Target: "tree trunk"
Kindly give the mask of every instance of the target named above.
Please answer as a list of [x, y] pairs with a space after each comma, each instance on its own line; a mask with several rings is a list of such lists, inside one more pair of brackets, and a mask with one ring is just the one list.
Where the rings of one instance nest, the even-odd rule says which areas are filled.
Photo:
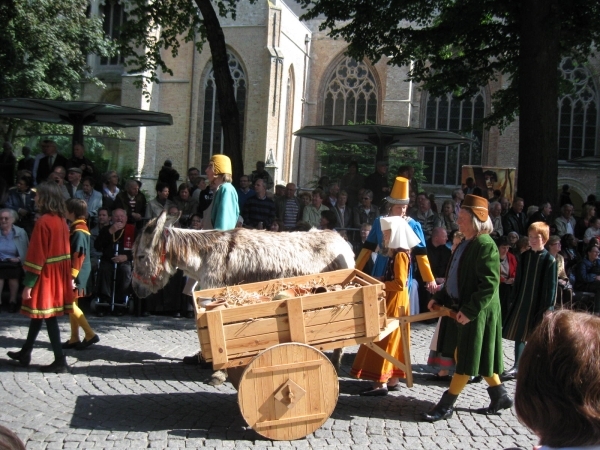
[[208, 43], [211, 51], [215, 82], [224, 142], [224, 153], [231, 158], [234, 181], [243, 175], [243, 160], [241, 142], [241, 130], [239, 114], [236, 101], [233, 82], [228, 63], [224, 34], [215, 11], [210, 0], [194, 0], [201, 12], [206, 30]]
[[520, 60], [518, 71], [519, 95], [519, 140], [518, 193], [525, 201], [526, 205], [537, 205], [549, 200], [556, 206], [558, 167], [558, 100], [559, 28], [557, 14], [558, 7], [557, 0], [523, 0], [521, 14]]

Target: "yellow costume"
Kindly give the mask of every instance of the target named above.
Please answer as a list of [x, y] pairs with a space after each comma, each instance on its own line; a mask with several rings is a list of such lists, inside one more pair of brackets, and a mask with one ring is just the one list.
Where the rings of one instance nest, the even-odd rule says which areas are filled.
[[[408, 289], [406, 283], [410, 266], [410, 255], [404, 251], [398, 251], [392, 261], [392, 270], [387, 272], [393, 274], [393, 280], [385, 281], [386, 299], [386, 313], [388, 317], [400, 316], [402, 307], [404, 312], [402, 315], [408, 315], [410, 311]], [[405, 378], [405, 373], [394, 366], [388, 361], [362, 344], [355, 358], [350, 374], [355, 377], [380, 382], [385, 382], [392, 377]], [[400, 361], [404, 362], [404, 356], [400, 331], [397, 329], [383, 339], [375, 344]]]

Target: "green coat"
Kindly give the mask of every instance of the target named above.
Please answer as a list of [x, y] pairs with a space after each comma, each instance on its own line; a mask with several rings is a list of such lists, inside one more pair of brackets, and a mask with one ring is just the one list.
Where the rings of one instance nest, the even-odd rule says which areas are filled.
[[[470, 322], [465, 325], [458, 324], [456, 370], [457, 374], [490, 376], [502, 373], [504, 369], [503, 362], [501, 312], [499, 297], [500, 269], [497, 246], [489, 235], [482, 235], [473, 239], [462, 254], [459, 264], [458, 273], [459, 298], [458, 304], [453, 307], [469, 318]], [[450, 299], [445, 290], [435, 293], [434, 299], [438, 303], [451, 307]]]

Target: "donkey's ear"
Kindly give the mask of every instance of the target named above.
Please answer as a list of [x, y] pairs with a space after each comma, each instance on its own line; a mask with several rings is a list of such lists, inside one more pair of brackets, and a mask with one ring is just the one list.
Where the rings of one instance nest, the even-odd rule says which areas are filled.
[[[177, 212], [176, 214], [168, 214], [165, 223], [164, 227], [170, 227], [179, 220], [180, 216], [181, 216], [181, 212]], [[164, 215], [164, 210], [163, 213]]]
[[167, 213], [163, 210], [160, 214], [156, 220], [155, 228], [155, 232], [162, 233], [163, 230], [167, 221], [168, 217]]

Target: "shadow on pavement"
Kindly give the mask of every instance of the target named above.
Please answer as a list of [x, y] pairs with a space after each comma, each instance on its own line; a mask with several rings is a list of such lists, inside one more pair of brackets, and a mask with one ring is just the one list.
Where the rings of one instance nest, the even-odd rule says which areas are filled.
[[228, 393], [203, 392], [194, 394], [172, 393], [168, 394], [106, 395], [78, 396], [70, 425], [73, 428], [132, 432], [167, 431], [171, 434], [189, 438], [200, 438], [226, 440], [252, 440], [263, 439], [246, 425], [239, 410], [237, 402], [237, 393]]

